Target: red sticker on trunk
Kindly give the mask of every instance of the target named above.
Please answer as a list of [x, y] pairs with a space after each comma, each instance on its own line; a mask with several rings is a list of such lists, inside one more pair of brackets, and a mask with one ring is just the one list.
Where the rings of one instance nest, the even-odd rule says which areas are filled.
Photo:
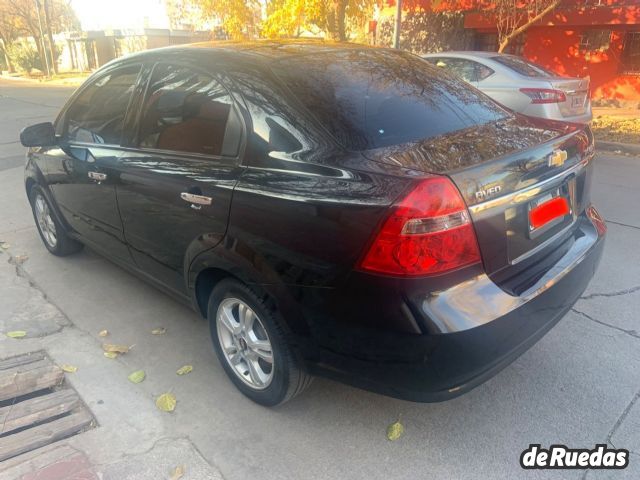
[[566, 198], [560, 196], [543, 203], [530, 210], [529, 214], [530, 224], [533, 229], [541, 227], [553, 220], [557, 218], [562, 217], [570, 213], [570, 210], [568, 202]]

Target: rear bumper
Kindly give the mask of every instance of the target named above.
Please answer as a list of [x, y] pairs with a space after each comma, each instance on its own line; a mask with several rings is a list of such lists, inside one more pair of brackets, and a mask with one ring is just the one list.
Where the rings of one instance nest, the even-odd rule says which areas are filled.
[[593, 117], [591, 105], [589, 103], [583, 114], [571, 116], [564, 116], [562, 113], [558, 104], [529, 104], [522, 113], [525, 115], [572, 123], [585, 124], [591, 122]]
[[[311, 372], [366, 389], [402, 399], [424, 402], [443, 401], [465, 393], [494, 375], [522, 354], [556, 324], [573, 305], [586, 288], [600, 261], [605, 239], [585, 217], [580, 228], [580, 238], [561, 260], [535, 285], [521, 296], [512, 296], [501, 290], [484, 273], [434, 294], [420, 296], [408, 291], [404, 299], [409, 311], [403, 313], [414, 320], [422, 333], [400, 333], [335, 321], [313, 329], [314, 341], [303, 346]], [[372, 283], [368, 288], [370, 300], [374, 305], [381, 294]], [[406, 330], [410, 330], [410, 322], [406, 322]], [[382, 301], [379, 310], [385, 313]]]

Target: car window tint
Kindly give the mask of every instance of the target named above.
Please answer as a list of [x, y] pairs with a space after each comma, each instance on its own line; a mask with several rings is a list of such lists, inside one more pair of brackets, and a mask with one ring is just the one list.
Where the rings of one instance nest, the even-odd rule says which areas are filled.
[[253, 134], [253, 144], [262, 150], [268, 152], [274, 151], [288, 153], [296, 152], [304, 149], [305, 145], [313, 134], [303, 115], [292, 110], [282, 88], [278, 88], [278, 84], [266, 78], [264, 72], [233, 71], [232, 75], [236, 86], [241, 92], [251, 117]]
[[493, 56], [491, 59], [511, 69], [517, 73], [528, 77], [543, 78], [547, 78], [557, 76], [557, 75], [541, 66], [528, 61], [522, 58], [513, 56]]
[[67, 140], [91, 143], [106, 144], [120, 144], [124, 120], [140, 69], [139, 65], [119, 69], [99, 78], [82, 91], [65, 114], [66, 131], [62, 134]]
[[154, 71], [143, 109], [140, 124], [139, 147], [190, 153], [233, 156], [237, 154], [240, 140], [241, 126], [231, 98], [225, 88], [213, 77], [185, 67], [165, 65], [158, 65]]
[[455, 58], [438, 58], [436, 66], [449, 70], [463, 79], [468, 82], [473, 82], [477, 81], [477, 74], [475, 62], [463, 59]]
[[419, 57], [400, 51], [369, 49], [350, 49], [288, 58], [277, 62], [272, 69], [290, 89], [301, 103], [348, 149], [361, 150], [405, 143], [429, 138], [477, 125], [496, 121], [506, 117], [508, 113], [483, 94], [453, 76], [445, 75]]

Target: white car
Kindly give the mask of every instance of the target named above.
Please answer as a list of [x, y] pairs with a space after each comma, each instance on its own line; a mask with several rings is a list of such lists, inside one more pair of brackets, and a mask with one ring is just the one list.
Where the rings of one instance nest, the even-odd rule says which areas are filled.
[[589, 96], [591, 79], [562, 77], [521, 57], [491, 52], [447, 52], [423, 55], [424, 59], [437, 66], [448, 70], [457, 75], [503, 105], [514, 111], [531, 116], [577, 123], [589, 123], [592, 118], [591, 102]]

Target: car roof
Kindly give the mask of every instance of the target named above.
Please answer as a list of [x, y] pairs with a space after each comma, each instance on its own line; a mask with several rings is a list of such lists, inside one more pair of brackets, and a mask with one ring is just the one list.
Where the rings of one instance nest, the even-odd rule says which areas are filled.
[[498, 56], [510, 57], [514, 55], [512, 55], [495, 52], [487, 51], [443, 51], [445, 52], [432, 53], [421, 55], [423, 58], [430, 57], [428, 58], [434, 57], [453, 56], [463, 58], [492, 58]]
[[136, 53], [125, 58], [130, 59], [140, 59], [163, 56], [163, 54], [174, 55], [182, 53], [191, 55], [216, 53], [228, 55], [238, 59], [255, 60], [265, 62], [271, 62], [286, 58], [304, 55], [310, 55], [350, 49], [354, 50], [379, 49], [368, 45], [340, 42], [334, 42], [321, 39], [298, 39], [294, 40], [268, 40], [246, 41], [211, 41], [154, 49]]

